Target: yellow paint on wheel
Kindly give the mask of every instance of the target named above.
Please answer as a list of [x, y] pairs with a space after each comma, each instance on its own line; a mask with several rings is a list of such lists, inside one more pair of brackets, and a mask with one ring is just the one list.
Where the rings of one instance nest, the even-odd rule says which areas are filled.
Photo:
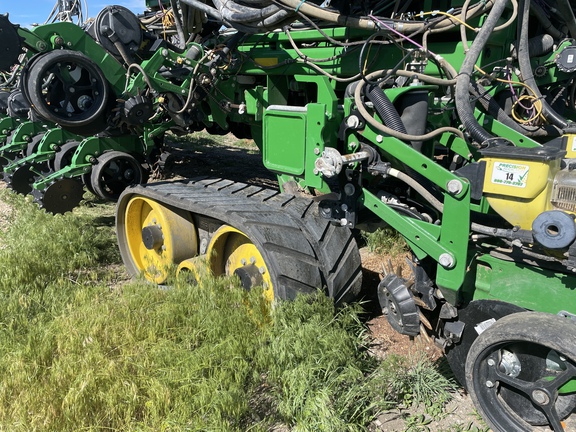
[[265, 299], [271, 304], [274, 299], [274, 291], [270, 273], [260, 251], [244, 233], [231, 226], [223, 225], [213, 234], [207, 250], [207, 258], [212, 272], [215, 276], [222, 275], [234, 275], [237, 270], [245, 268], [256, 269], [263, 286]]
[[[198, 240], [194, 224], [189, 213], [182, 211], [175, 211], [151, 199], [135, 195], [126, 206], [125, 217], [125, 233], [127, 246], [132, 263], [137, 270], [143, 273], [146, 279], [159, 284], [164, 283], [169, 275], [170, 270], [186, 259], [197, 255], [198, 247]], [[143, 239], [143, 232], [147, 230], [153, 230], [157, 235], [157, 240], [152, 248], [146, 246]]]

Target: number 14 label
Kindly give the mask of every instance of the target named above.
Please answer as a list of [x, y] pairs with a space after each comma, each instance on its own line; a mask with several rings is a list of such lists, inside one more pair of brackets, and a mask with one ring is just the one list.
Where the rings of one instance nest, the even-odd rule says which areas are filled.
[[522, 188], [526, 187], [528, 174], [529, 170], [529, 166], [525, 165], [502, 162], [495, 162], [493, 168], [491, 181], [495, 184], [518, 187]]

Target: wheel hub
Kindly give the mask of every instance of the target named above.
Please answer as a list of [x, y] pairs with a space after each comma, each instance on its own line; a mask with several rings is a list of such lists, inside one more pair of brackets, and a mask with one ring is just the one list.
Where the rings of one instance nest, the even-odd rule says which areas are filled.
[[239, 277], [241, 284], [244, 289], [249, 290], [253, 287], [258, 286], [264, 286], [264, 281], [260, 269], [253, 264], [249, 264], [235, 269], [234, 274]]
[[164, 238], [161, 227], [157, 225], [152, 225], [142, 228], [142, 241], [147, 250], [157, 250], [161, 248], [164, 242]]

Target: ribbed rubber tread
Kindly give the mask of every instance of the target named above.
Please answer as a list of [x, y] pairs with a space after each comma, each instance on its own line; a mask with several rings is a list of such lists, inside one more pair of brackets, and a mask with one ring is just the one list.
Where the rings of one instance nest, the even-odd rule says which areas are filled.
[[119, 244], [123, 260], [132, 274], [136, 272], [124, 245], [123, 229], [125, 208], [132, 196], [143, 196], [164, 204], [219, 220], [244, 232], [260, 250], [271, 274], [277, 298], [292, 299], [299, 293], [309, 293], [321, 288], [338, 303], [352, 300], [361, 288], [361, 264], [358, 249], [349, 229], [334, 226], [318, 214], [316, 204], [311, 200], [280, 193], [273, 190], [222, 179], [204, 178], [177, 182], [162, 182], [132, 187], [125, 190], [118, 201], [116, 221]]

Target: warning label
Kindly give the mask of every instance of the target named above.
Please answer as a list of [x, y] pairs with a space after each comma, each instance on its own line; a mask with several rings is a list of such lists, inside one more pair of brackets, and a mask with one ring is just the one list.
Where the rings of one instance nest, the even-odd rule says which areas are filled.
[[503, 162], [495, 162], [493, 168], [491, 181], [495, 184], [524, 188], [526, 187], [528, 174], [530, 166]]

